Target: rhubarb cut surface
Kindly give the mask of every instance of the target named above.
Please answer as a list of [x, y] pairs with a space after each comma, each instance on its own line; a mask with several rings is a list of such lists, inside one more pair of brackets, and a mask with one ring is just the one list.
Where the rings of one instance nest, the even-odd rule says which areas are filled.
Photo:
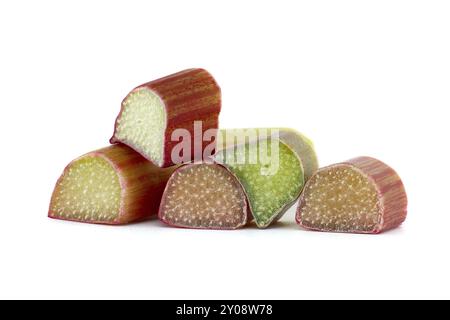
[[[230, 131], [222, 129], [219, 136], [219, 146], [220, 150], [215, 157], [216, 161], [223, 164], [232, 171], [242, 184], [247, 195], [251, 212], [258, 227], [265, 228], [279, 219], [296, 201], [304, 185], [304, 174], [301, 157], [281, 139], [281, 135], [277, 137], [272, 136], [272, 129], [256, 129], [258, 135], [248, 134], [249, 129], [235, 129]], [[235, 139], [234, 143], [229, 143], [230, 137], [241, 134], [247, 135], [247, 140]], [[237, 130], [242, 131], [236, 135]], [[262, 134], [263, 130], [267, 134]]]
[[143, 87], [131, 92], [123, 103], [123, 109], [120, 117], [117, 121], [117, 130], [115, 135], [115, 139], [134, 146], [155, 163], [161, 166], [163, 159], [164, 132], [167, 125], [167, 117], [163, 101], [152, 91], [145, 87]]
[[56, 184], [52, 197], [49, 210], [49, 217], [59, 219], [93, 223], [114, 224], [121, 224], [143, 219], [156, 214], [159, 207], [162, 192], [169, 177], [175, 168], [162, 169], [156, 166], [128, 147], [120, 144], [91, 152], [71, 162], [66, 168]]
[[399, 177], [395, 171], [381, 161], [368, 157], [360, 157], [345, 162], [320, 169], [306, 184], [299, 201], [299, 206], [297, 212], [297, 222], [304, 228], [322, 231], [362, 233], [378, 233], [399, 226], [406, 218], [407, 201], [405, 189]]
[[191, 164], [180, 167], [171, 177], [166, 187], [161, 204], [159, 214], [160, 220], [171, 226], [188, 228], [209, 229], [236, 229], [244, 226], [247, 222], [247, 204], [245, 194], [238, 180], [223, 166], [216, 164]]
[[54, 199], [52, 203], [51, 209], [53, 217], [73, 219], [89, 221], [113, 221], [118, 217], [120, 209], [121, 188], [119, 178], [112, 165], [107, 161], [99, 157], [87, 156], [76, 161], [66, 170], [66, 174], [59, 181]]
[[[120, 142], [129, 146], [159, 167], [166, 167], [183, 162], [198, 161], [202, 160], [204, 149], [211, 144], [214, 151], [214, 139], [202, 141], [202, 136], [209, 130], [218, 130], [218, 118], [221, 107], [221, 94], [220, 89], [213, 77], [204, 69], [189, 69], [139, 86], [130, 92], [123, 101], [120, 113], [117, 118], [113, 137], [111, 139], [111, 143]], [[180, 129], [190, 134], [188, 142], [191, 149], [183, 154], [180, 160], [171, 158], [173, 149], [182, 139], [173, 131]], [[195, 134], [199, 140], [200, 146], [196, 148]]]

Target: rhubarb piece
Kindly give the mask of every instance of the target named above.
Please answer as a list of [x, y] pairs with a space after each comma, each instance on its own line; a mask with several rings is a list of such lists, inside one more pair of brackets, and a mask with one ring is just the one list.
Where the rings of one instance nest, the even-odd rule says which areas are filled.
[[65, 169], [58, 181], [52, 195], [49, 212], [49, 217], [59, 219], [93, 223], [110, 224], [123, 224], [146, 218], [157, 213], [164, 188], [175, 167], [163, 169], [156, 166], [128, 147], [121, 144], [118, 144], [91, 152], [72, 161]]
[[[295, 202], [301, 193], [304, 183], [304, 173], [301, 156], [285, 143], [279, 129], [235, 129], [220, 131], [218, 144], [220, 151], [215, 155], [215, 160], [224, 165], [235, 174], [243, 186], [247, 196], [250, 209], [258, 228], [265, 228], [279, 219]], [[297, 135], [292, 135], [289, 139], [295, 139]], [[308, 148], [309, 152], [313, 152], [313, 148]], [[297, 145], [303, 145], [300, 141]]]
[[[218, 118], [221, 107], [221, 91], [213, 77], [206, 71], [202, 69], [189, 69], [142, 85], [131, 91], [123, 101], [120, 113], [117, 118], [113, 137], [111, 139], [111, 143], [120, 142], [129, 146], [159, 167], [166, 167], [183, 162], [197, 161], [202, 160], [205, 149], [214, 150], [214, 139], [211, 139], [218, 127]], [[182, 155], [176, 154], [176, 160], [172, 155], [174, 148], [183, 138], [188, 140], [183, 142], [187, 144], [188, 150], [183, 149]]]
[[160, 220], [171, 226], [202, 229], [235, 229], [244, 226], [247, 222], [247, 206], [246, 197], [241, 185], [231, 172], [224, 167], [218, 164], [210, 164], [203, 163], [199, 164], [190, 164], [182, 166], [174, 173], [167, 184], [161, 203], [159, 214]]
[[377, 233], [397, 227], [406, 219], [407, 211], [407, 198], [405, 190], [400, 178], [394, 170], [382, 162], [371, 157], [358, 157], [345, 162], [326, 167], [315, 173], [307, 183], [300, 197], [296, 217], [297, 222], [303, 227], [312, 230], [336, 232], [367, 233]]

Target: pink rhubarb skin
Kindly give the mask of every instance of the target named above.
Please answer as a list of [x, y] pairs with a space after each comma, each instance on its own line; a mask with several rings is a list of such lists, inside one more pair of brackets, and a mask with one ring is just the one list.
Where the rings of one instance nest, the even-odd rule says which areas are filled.
[[232, 227], [222, 227], [218, 226], [210, 227], [201, 227], [178, 224], [173, 222], [166, 218], [166, 211], [165, 209], [172, 184], [173, 180], [176, 179], [176, 175], [185, 170], [195, 166], [201, 165], [203, 163], [195, 163], [191, 164], [187, 164], [179, 166], [172, 175], [166, 185], [165, 191], [164, 191], [161, 202], [158, 215], [160, 221], [171, 227], [181, 228], [186, 229], [197, 229], [220, 230], [233, 230], [241, 228], [245, 226], [253, 220], [253, 216], [252, 216], [245, 191], [240, 182], [234, 174], [225, 166], [216, 163], [212, 164], [208, 163], [209, 166], [216, 166], [224, 170], [230, 177], [238, 190], [242, 204], [241, 211], [242, 209], [242, 219], [239, 224]]
[[124, 109], [124, 102], [130, 94], [142, 88], [146, 88], [156, 93], [164, 104], [167, 118], [167, 123], [164, 138], [163, 154], [164, 152], [162, 167], [168, 167], [175, 164], [171, 158], [171, 154], [173, 147], [179, 143], [179, 141], [171, 141], [171, 136], [173, 131], [178, 128], [187, 129], [190, 133], [192, 138], [191, 143], [192, 148], [190, 158], [191, 160], [199, 161], [203, 160], [203, 152], [208, 145], [215, 144], [215, 138], [210, 141], [202, 141], [202, 148], [194, 149], [194, 121], [201, 121], [202, 125], [202, 135], [209, 129], [218, 129], [218, 119], [221, 108], [221, 89], [210, 73], [203, 69], [197, 68], [182, 71], [147, 83], [139, 86], [132, 90], [128, 96], [123, 100], [121, 110], [116, 120], [114, 134], [110, 140], [111, 144], [120, 142], [128, 145], [147, 159], [153, 162], [153, 160], [135, 145], [119, 140], [116, 136], [118, 121]]
[[[372, 231], [347, 231], [351, 233], [356, 233], [377, 234], [398, 227], [406, 220], [407, 214], [407, 195], [403, 184], [397, 173], [390, 167], [379, 160], [369, 157], [357, 157], [341, 163], [333, 165], [320, 169], [313, 176], [324, 170], [341, 166], [358, 170], [361, 173], [375, 186], [378, 196], [378, 208], [380, 216], [379, 222]], [[307, 183], [299, 199], [299, 205], [297, 209], [296, 218], [297, 223], [303, 228], [316, 231], [335, 232], [332, 230], [326, 230], [305, 225], [302, 219], [302, 214], [305, 204], [304, 199], [310, 183], [314, 179], [310, 179]]]
[[[176, 168], [176, 166], [168, 168], [160, 168], [151, 163], [129, 147], [122, 144], [117, 144], [88, 153], [74, 160], [64, 169], [63, 173], [57, 182], [51, 200], [48, 216], [54, 219], [74, 221], [97, 224], [104, 224], [119, 225], [142, 220], [157, 215], [162, 194], [168, 179]], [[67, 173], [72, 164], [83, 157], [99, 157], [107, 161], [114, 169], [119, 178], [120, 185], [121, 189], [120, 212], [117, 218], [111, 221], [97, 220], [91, 220], [87, 221], [71, 218], [60, 218], [52, 209], [59, 186], [60, 182]]]

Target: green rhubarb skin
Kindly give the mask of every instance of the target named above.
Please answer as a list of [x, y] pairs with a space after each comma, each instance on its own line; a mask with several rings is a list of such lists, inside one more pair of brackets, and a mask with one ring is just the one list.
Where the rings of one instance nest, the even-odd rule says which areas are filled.
[[318, 169], [318, 159], [315, 150], [313, 142], [309, 138], [297, 131], [293, 129], [287, 128], [279, 128], [279, 134], [280, 140], [296, 152], [296, 153], [301, 159], [302, 164], [305, 178], [305, 183]]
[[[258, 227], [264, 228], [280, 218], [285, 211], [293, 204], [298, 197], [304, 185], [304, 178], [303, 167], [300, 159], [294, 151], [281, 141], [273, 139], [269, 143], [278, 143], [279, 159], [278, 170], [274, 173], [268, 167], [267, 161], [260, 161], [258, 157], [258, 163], [250, 163], [248, 155], [255, 151], [259, 154], [259, 147], [257, 143], [247, 143], [244, 147], [236, 148], [234, 151], [236, 157], [242, 156], [245, 151], [246, 155], [246, 162], [242, 164], [234, 163], [227, 158], [226, 154], [227, 150], [217, 153], [216, 160], [226, 165], [237, 177], [245, 189], [253, 216]], [[271, 148], [267, 147], [267, 155], [272, 158]]]

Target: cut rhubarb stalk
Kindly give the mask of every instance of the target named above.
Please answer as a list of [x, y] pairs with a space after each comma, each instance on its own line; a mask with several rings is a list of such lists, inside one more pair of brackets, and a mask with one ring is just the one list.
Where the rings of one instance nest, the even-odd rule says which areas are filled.
[[[189, 69], [142, 85], [132, 90], [123, 101], [121, 110], [117, 118], [113, 137], [111, 139], [111, 143], [120, 142], [129, 146], [159, 167], [165, 167], [193, 160], [202, 160], [204, 150], [209, 146], [214, 151], [214, 139], [202, 139], [204, 134], [210, 130], [218, 130], [218, 118], [221, 107], [221, 94], [220, 89], [213, 77], [206, 71], [202, 69]], [[179, 144], [183, 139], [175, 132], [174, 137], [171, 136], [177, 128], [189, 134], [189, 141], [184, 141], [189, 147], [189, 151], [183, 150], [181, 157], [176, 159], [172, 159], [172, 151], [175, 145]]]
[[342, 163], [329, 166], [319, 170], [307, 183], [300, 197], [296, 218], [298, 223], [304, 228], [321, 231], [361, 233], [377, 233], [397, 227], [406, 219], [407, 211], [407, 198], [405, 190], [400, 178], [393, 169], [380, 161], [369, 157], [359, 157]]
[[159, 214], [160, 220], [171, 226], [202, 229], [236, 229], [244, 226], [247, 222], [247, 204], [245, 194], [238, 180], [223, 166], [216, 164], [203, 164], [191, 164], [180, 167], [172, 176], [167, 184], [161, 203]]
[[142, 219], [157, 214], [162, 194], [169, 177], [175, 169], [174, 167], [164, 169], [157, 167], [127, 146], [121, 144], [117, 144], [106, 148], [91, 152], [72, 161], [65, 169], [58, 181], [52, 195], [49, 212], [49, 217], [59, 219], [93, 223], [112, 224], [123, 224]]
[[[234, 129], [232, 130], [220, 130], [218, 141], [219, 151], [216, 155], [215, 160], [224, 165], [239, 179], [247, 195], [249, 205], [252, 214], [258, 227], [264, 228], [281, 218], [284, 213], [293, 205], [301, 193], [304, 183], [304, 173], [301, 154], [297, 154], [288, 144], [283, 141], [285, 135], [278, 129]], [[297, 148], [297, 152], [314, 152], [312, 147]], [[301, 139], [304, 137], [296, 134], [289, 134], [289, 140]], [[304, 146], [304, 141], [295, 142], [296, 146]], [[308, 159], [312, 171], [314, 161]], [[309, 159], [315, 158], [315, 156], [303, 155]], [[290, 141], [292, 145], [295, 143]]]

